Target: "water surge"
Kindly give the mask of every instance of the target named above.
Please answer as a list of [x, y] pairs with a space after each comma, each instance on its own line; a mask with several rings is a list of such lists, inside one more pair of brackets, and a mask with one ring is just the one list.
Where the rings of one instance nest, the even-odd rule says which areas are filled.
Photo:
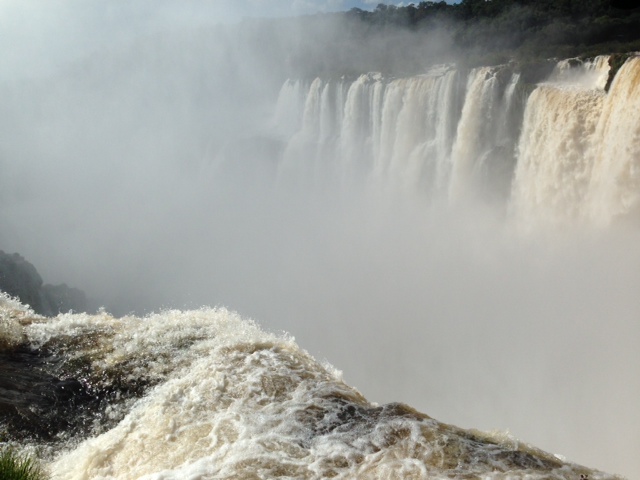
[[169, 311], [144, 318], [114, 318], [107, 314], [67, 314], [46, 320], [4, 295], [0, 297], [1, 333], [5, 350], [21, 345], [40, 351], [46, 349], [52, 356], [64, 354], [63, 364], [41, 365], [41, 369], [55, 370], [58, 375], [76, 378], [89, 391], [111, 389], [116, 393], [141, 382], [146, 386], [129, 402], [115, 396], [104, 408], [93, 411], [91, 431], [85, 432], [84, 439], [60, 435], [54, 440], [47, 468], [53, 479], [80, 479], [287, 478], [310, 479], [333, 478], [457, 478], [526, 479], [577, 478], [605, 479], [614, 477], [575, 465], [504, 435], [465, 430], [442, 423], [403, 404], [372, 405], [358, 391], [344, 383], [340, 372], [328, 364], [321, 364], [297, 346], [291, 337], [265, 333], [254, 323], [224, 309], [204, 309], [196, 311]]

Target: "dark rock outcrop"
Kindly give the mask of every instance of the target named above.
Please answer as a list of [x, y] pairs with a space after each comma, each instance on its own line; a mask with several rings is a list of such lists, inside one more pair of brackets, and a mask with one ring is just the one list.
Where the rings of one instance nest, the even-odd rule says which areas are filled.
[[0, 289], [10, 295], [19, 299], [23, 304], [29, 305], [36, 313], [47, 316], [52, 316], [72, 310], [77, 312], [87, 310], [87, 302], [86, 295], [81, 290], [67, 286], [66, 284], [56, 285], [43, 284], [41, 276], [33, 265], [17, 253], [8, 254], [0, 249]]

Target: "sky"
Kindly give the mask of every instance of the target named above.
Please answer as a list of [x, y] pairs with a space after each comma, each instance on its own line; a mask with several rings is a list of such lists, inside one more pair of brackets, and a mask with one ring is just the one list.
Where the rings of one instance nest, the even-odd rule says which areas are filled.
[[375, 0], [212, 0], [208, 1], [192, 0], [137, 0], [118, 2], [106, 0], [0, 0], [0, 56], [3, 60], [0, 70], [0, 80], [16, 80], [47, 75], [60, 66], [98, 50], [106, 44], [111, 45], [127, 41], [133, 37], [155, 32], [162, 29], [236, 22], [248, 17], [280, 17], [336, 11], [345, 11], [355, 8], [372, 10], [380, 3], [403, 5], [411, 2]]

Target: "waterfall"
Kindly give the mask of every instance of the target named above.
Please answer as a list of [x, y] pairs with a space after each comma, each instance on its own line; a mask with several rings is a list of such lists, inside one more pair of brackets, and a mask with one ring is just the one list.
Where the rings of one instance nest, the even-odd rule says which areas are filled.
[[[620, 70], [609, 92], [604, 91], [609, 72], [609, 56], [600, 56], [588, 61], [573, 59], [559, 61], [546, 82], [529, 86], [514, 65], [476, 68], [467, 73], [453, 66], [437, 66], [424, 74], [405, 78], [387, 78], [379, 74], [367, 74], [355, 79], [325, 80], [317, 78], [308, 86], [303, 109], [292, 117], [301, 119], [297, 131], [286, 138], [287, 152], [281, 164], [283, 171], [294, 167], [317, 178], [318, 164], [323, 166], [324, 180], [363, 178], [404, 191], [416, 191], [445, 197], [450, 201], [500, 199], [520, 224], [540, 223], [584, 222], [602, 224], [635, 211], [640, 200], [638, 165], [640, 144], [639, 97], [640, 58], [630, 58]], [[301, 82], [288, 81], [281, 89], [278, 111], [296, 102], [290, 97], [299, 95]]]
[[[483, 67], [473, 70], [470, 74], [462, 113], [452, 154], [453, 170], [450, 185], [450, 195], [452, 199], [458, 199], [483, 190], [487, 192], [491, 189], [505, 190], [505, 186], [500, 184], [510, 181], [513, 162], [513, 151], [514, 145], [513, 136], [508, 134], [507, 124], [512, 106], [515, 88], [519, 78], [519, 74], [512, 74], [504, 68]], [[498, 171], [506, 169], [508, 174], [504, 175]], [[508, 74], [509, 81], [505, 82]]]
[[519, 159], [512, 192], [512, 207], [519, 217], [530, 220], [538, 216], [545, 216], [546, 220], [554, 220], [560, 223], [568, 217], [577, 218], [585, 215], [584, 202], [593, 163], [591, 157], [598, 117], [604, 98], [604, 93], [588, 90], [566, 89], [553, 86], [541, 86], [534, 91], [528, 101], [519, 146]]
[[[386, 179], [403, 187], [442, 187], [451, 168], [449, 159], [460, 109], [458, 98], [458, 72], [450, 68], [440, 67], [424, 75], [399, 79], [387, 79], [378, 74], [363, 75], [353, 81], [343, 79], [339, 81], [316, 79], [310, 85], [302, 110], [291, 116], [301, 119], [298, 131], [287, 138], [287, 148], [280, 168], [286, 177], [293, 171], [317, 173], [319, 164], [327, 174], [341, 181], [348, 181], [361, 176], [373, 179]], [[278, 113], [295, 103], [290, 97], [297, 95], [298, 89], [293, 89], [289, 80], [282, 88], [277, 109]]]
[[637, 217], [640, 208], [640, 57], [635, 57], [626, 62], [618, 73], [602, 106], [602, 110], [596, 130], [594, 146], [594, 163], [590, 180], [588, 197], [591, 215], [595, 220], [606, 223], [610, 218], [634, 213]]
[[[120, 138], [122, 111], [111, 119], [118, 133], [85, 137], [101, 139], [94, 150], [74, 142], [89, 115], [58, 125], [71, 101], [61, 102], [61, 113], [15, 130], [28, 139], [33, 128], [49, 141], [14, 151], [44, 158], [19, 176], [18, 161], [5, 161], [16, 197], [2, 210], [5, 242], [40, 252], [51, 270], [70, 271], [123, 310], [167, 307], [152, 315], [65, 314], [52, 319], [39, 318], [12, 300], [0, 298], [0, 353], [25, 355], [6, 364], [49, 386], [39, 402], [20, 402], [3, 435], [18, 442], [28, 432], [43, 438], [44, 460], [54, 478], [309, 478], [440, 478], [458, 476], [509, 478], [616, 478], [569, 465], [500, 434], [482, 436], [448, 427], [393, 401], [402, 400], [444, 421], [482, 429], [511, 429], [513, 434], [577, 461], [637, 472], [638, 368], [638, 294], [640, 258], [634, 251], [639, 229], [569, 230], [561, 239], [552, 234], [573, 223], [604, 225], [630, 219], [638, 212], [640, 144], [640, 58], [629, 59], [606, 92], [607, 58], [562, 62], [539, 84], [514, 64], [466, 69], [446, 64], [414, 76], [366, 75], [286, 80], [269, 125], [261, 124], [263, 111], [247, 107], [253, 127], [238, 128], [206, 171], [184, 169], [183, 152], [174, 144], [179, 161], [155, 156], [165, 145], [157, 131], [90, 161], [88, 153]], [[345, 369], [346, 384], [337, 370], [313, 359], [287, 335], [272, 335], [224, 308], [177, 311], [170, 307], [224, 303], [262, 321], [271, 330], [293, 332], [310, 352]], [[110, 161], [131, 145], [138, 146], [145, 162]], [[75, 171], [85, 164], [97, 170], [76, 182]], [[538, 235], [537, 225], [551, 226], [551, 235]], [[67, 154], [74, 169], [59, 166]], [[25, 392], [22, 382], [13, 381], [14, 391]]]
[[512, 207], [516, 216], [528, 222], [540, 220], [557, 224], [569, 220], [605, 225], [618, 218], [629, 216], [638, 210], [640, 185], [639, 163], [640, 155], [640, 101], [640, 58], [629, 59], [618, 73], [608, 93], [598, 88], [590, 88], [580, 84], [551, 83], [539, 86], [528, 99], [522, 135], [519, 144], [519, 160], [513, 187]]
[[455, 70], [441, 68], [424, 75], [407, 79], [398, 79], [390, 82], [386, 92], [380, 125], [380, 148], [375, 151], [378, 177], [387, 173], [404, 187], [429, 187], [438, 189], [442, 187], [443, 178], [447, 177], [450, 167], [448, 160], [454, 135], [454, 126], [459, 114], [456, 102], [458, 74]]
[[[302, 119], [297, 132], [287, 138], [287, 149], [281, 167], [288, 175], [293, 167], [300, 173], [306, 171], [316, 178], [318, 164], [333, 165], [330, 176], [341, 181], [364, 175], [369, 180], [407, 190], [459, 197], [472, 190], [486, 190], [482, 183], [493, 174], [503, 179], [494, 183], [509, 183], [513, 169], [515, 141], [518, 129], [513, 127], [513, 116], [519, 117], [515, 92], [520, 76], [508, 67], [479, 68], [465, 74], [452, 66], [437, 66], [425, 74], [404, 78], [386, 78], [379, 74], [362, 75], [355, 80], [328, 81], [317, 78], [310, 85], [302, 111], [291, 116]], [[290, 97], [298, 94], [289, 80], [281, 89], [278, 112], [295, 103]]]
[[588, 88], [604, 90], [607, 82], [609, 70], [609, 55], [602, 55], [590, 60], [572, 59], [565, 59], [558, 62], [550, 76], [549, 80], [554, 83], [575, 84]]

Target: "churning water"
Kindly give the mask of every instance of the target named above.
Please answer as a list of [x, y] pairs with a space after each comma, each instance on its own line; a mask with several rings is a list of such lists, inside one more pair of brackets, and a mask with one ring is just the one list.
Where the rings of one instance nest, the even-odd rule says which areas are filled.
[[[110, 392], [109, 401], [92, 409], [82, 404], [66, 415], [84, 416], [83, 434], [71, 438], [64, 430], [55, 437], [55, 456], [47, 466], [54, 479], [112, 478], [178, 479], [191, 478], [400, 478], [525, 478], [529, 479], [576, 478], [583, 474], [597, 480], [614, 477], [572, 465], [503, 434], [488, 434], [443, 424], [403, 404], [374, 405], [367, 401], [358, 391], [343, 382], [341, 373], [328, 364], [321, 364], [297, 346], [292, 338], [267, 334], [250, 321], [224, 309], [204, 309], [193, 311], [169, 311], [144, 318], [132, 317], [115, 318], [107, 314], [65, 314], [52, 319], [42, 318], [3, 295], [0, 306], [5, 351], [25, 342], [41, 351], [47, 351], [47, 362], [38, 368], [53, 370], [59, 376], [77, 378], [97, 396]], [[53, 410], [25, 404], [19, 410], [47, 418], [54, 416]], [[119, 395], [132, 387], [137, 391], [136, 402]], [[37, 383], [29, 388], [35, 394], [39, 393]], [[3, 392], [7, 392], [16, 385], [4, 385]]]

